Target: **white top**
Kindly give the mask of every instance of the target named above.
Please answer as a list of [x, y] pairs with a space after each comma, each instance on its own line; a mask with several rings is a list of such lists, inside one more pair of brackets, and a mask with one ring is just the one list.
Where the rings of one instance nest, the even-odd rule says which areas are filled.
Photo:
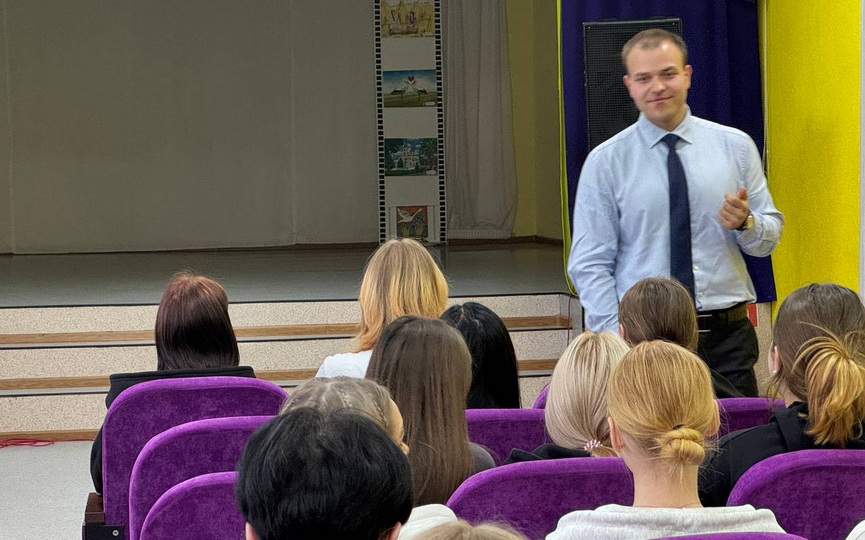
[[770, 510], [764, 509], [757, 510], [752, 505], [706, 508], [652, 508], [615, 505], [606, 505], [593, 510], [575, 511], [567, 514], [559, 520], [556, 530], [547, 536], [547, 540], [576, 540], [580, 539], [595, 540], [642, 540], [684, 535], [729, 532], [784, 532]]
[[330, 378], [340, 376], [345, 376], [355, 378], [365, 378], [367, 369], [371, 356], [371, 350], [354, 353], [343, 353], [326, 357], [315, 376], [319, 378]]
[[846, 540], [865, 540], [865, 521], [860, 521], [847, 536]]
[[408, 520], [401, 528], [399, 533], [398, 540], [411, 540], [433, 528], [443, 524], [458, 521], [455, 513], [449, 508], [440, 504], [429, 504], [413, 508]]

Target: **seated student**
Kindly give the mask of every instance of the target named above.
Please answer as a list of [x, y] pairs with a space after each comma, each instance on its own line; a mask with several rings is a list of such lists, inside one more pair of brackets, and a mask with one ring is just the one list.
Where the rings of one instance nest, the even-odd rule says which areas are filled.
[[[401, 413], [391, 398], [387, 389], [371, 380], [345, 377], [311, 379], [294, 390], [281, 408], [280, 415], [303, 407], [312, 408], [327, 413], [343, 409], [354, 410], [366, 414], [389, 434], [394, 442], [408, 455], [410, 450], [404, 441], [404, 424]], [[440, 524], [456, 521], [456, 516], [452, 510], [441, 504], [429, 504], [414, 507], [408, 520], [400, 530], [399, 540], [410, 540], [427, 530]]]
[[773, 384], [783, 397], [786, 408], [776, 408], [769, 424], [730, 433], [719, 441], [719, 450], [706, 465], [700, 480], [700, 498], [706, 506], [721, 506], [725, 504], [733, 487], [745, 471], [758, 462], [771, 456], [798, 450], [820, 448], [834, 448], [865, 449], [865, 319], [865, 307], [857, 294], [848, 288], [832, 283], [810, 284], [796, 290], [785, 299], [778, 311], [773, 329], [773, 340], [768, 360]]
[[[661, 339], [675, 343], [691, 351], [697, 351], [698, 339], [698, 325], [697, 314], [693, 300], [688, 292], [676, 279], [658, 277], [643, 279], [634, 284], [623, 296], [619, 306], [620, 334], [632, 346], [644, 341]], [[721, 374], [710, 368], [716, 398], [744, 397], [742, 393]]]
[[[256, 377], [251, 367], [239, 365], [239, 350], [228, 312], [228, 300], [224, 289], [216, 282], [208, 278], [184, 272], [176, 275], [165, 290], [158, 308], [155, 329], [155, 339], [157, 354], [157, 371], [114, 374], [110, 376], [110, 388], [106, 397], [106, 409], [125, 390], [141, 382], [161, 379], [212, 376], [231, 376]], [[102, 493], [102, 439], [101, 428], [92, 445], [90, 460], [91, 474], [96, 492]]]
[[611, 332], [596, 332], [586, 331], [577, 336], [568, 346], [557, 363], [552, 376], [544, 415], [546, 427], [553, 444], [543, 444], [531, 452], [518, 449], [513, 449], [506, 463], [544, 459], [594, 456], [599, 457], [616, 456], [610, 445], [606, 393], [609, 375], [630, 347], [623, 340]]
[[607, 389], [611, 443], [634, 476], [634, 506], [606, 505], [597, 509], [572, 512], [561, 518], [555, 531], [546, 537], [550, 540], [575, 539], [603, 540], [608, 539], [638, 540], [680, 535], [727, 532], [784, 532], [768, 509], [755, 510], [751, 505], [720, 508], [702, 508], [697, 492], [698, 469], [706, 454], [706, 438], [716, 434], [720, 424], [718, 408], [712, 392], [710, 375], [704, 362], [691, 352], [677, 345], [664, 341], [647, 341], [633, 347], [613, 370]]
[[373, 348], [383, 328], [395, 319], [403, 315], [417, 315], [436, 318], [445, 310], [448, 296], [448, 284], [429, 252], [415, 239], [394, 239], [386, 242], [377, 249], [366, 265], [358, 299], [361, 315], [360, 327], [354, 352], [331, 355], [325, 359], [316, 374], [317, 378], [325, 377], [346, 376], [364, 378]]
[[521, 403], [517, 360], [513, 344], [505, 324], [492, 310], [481, 304], [474, 302], [468, 302], [461, 305], [455, 305], [448, 308], [440, 318], [458, 330], [464, 337], [472, 358], [472, 380], [467, 401], [467, 409], [489, 408], [520, 408]]
[[404, 419], [406, 442], [411, 450], [408, 457], [412, 470], [416, 504], [445, 503], [457, 487], [471, 474], [495, 466], [492, 458], [486, 450], [469, 442], [465, 410], [465, 404], [471, 378], [471, 359], [465, 343], [459, 333], [442, 321], [413, 316], [402, 316], [386, 327], [374, 349], [366, 376], [388, 388]]
[[457, 521], [453, 523], [441, 525], [418, 537], [419, 540], [527, 540], [525, 536], [505, 526], [491, 523], [485, 523], [477, 525], [472, 525], [464, 521]]
[[395, 540], [410, 514], [413, 502], [410, 470], [406, 458], [384, 430], [364, 414], [344, 409], [330, 412], [303, 407], [278, 416], [266, 423], [252, 435], [238, 464], [238, 475], [235, 490], [238, 505], [246, 521], [246, 540], [317, 540], [322, 539]]

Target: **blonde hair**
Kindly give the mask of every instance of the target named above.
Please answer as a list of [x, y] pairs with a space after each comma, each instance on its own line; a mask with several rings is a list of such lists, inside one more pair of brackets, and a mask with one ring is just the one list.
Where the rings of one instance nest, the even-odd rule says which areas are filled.
[[849, 288], [832, 283], [815, 283], [797, 289], [786, 298], [779, 309], [773, 329], [773, 343], [778, 349], [780, 368], [772, 377], [772, 382], [776, 387], [783, 386], [795, 396], [808, 404], [808, 428], [806, 433], [814, 437], [816, 444], [845, 447], [849, 440], [861, 437], [863, 419], [865, 415], [865, 322], [865, 307], [857, 294]]
[[557, 363], [552, 376], [545, 413], [545, 421], [548, 433], [557, 445], [573, 449], [587, 449], [594, 457], [616, 456], [610, 445], [606, 391], [607, 384], [611, 371], [628, 350], [628, 346], [621, 338], [610, 332], [599, 333], [587, 331], [576, 337], [568, 346]]
[[368, 416], [394, 438], [398, 444], [402, 440], [396, 440], [401, 434], [396, 433], [396, 426], [392, 425], [390, 410], [391, 397], [387, 388], [370, 380], [345, 377], [311, 379], [295, 389], [282, 405], [279, 414], [284, 414], [300, 408], [312, 408], [324, 413], [328, 413], [343, 409], [350, 409], [358, 411]]
[[464, 521], [457, 521], [437, 526], [418, 536], [418, 540], [526, 540], [525, 536], [505, 525], [489, 523], [486, 523], [474, 526]]
[[675, 343], [690, 350], [696, 350], [699, 334], [696, 311], [693, 298], [680, 282], [671, 278], [646, 278], [639, 281], [626, 291], [619, 304], [618, 316], [624, 339], [632, 346], [643, 341], [662, 339]]
[[366, 265], [359, 295], [361, 318], [355, 352], [370, 350], [374, 347], [383, 328], [392, 321], [403, 315], [417, 315], [437, 319], [446, 308], [448, 295], [447, 281], [429, 252], [417, 241], [410, 239], [394, 239], [386, 242], [377, 249]]
[[632, 438], [647, 456], [660, 460], [681, 475], [685, 466], [697, 466], [705, 459], [707, 445], [706, 437], [716, 435], [720, 424], [718, 408], [713, 392], [710, 373], [704, 362], [693, 353], [677, 345], [665, 341], [655, 340], [641, 343], [632, 348], [614, 369], [609, 381], [607, 397], [610, 415], [618, 430]]

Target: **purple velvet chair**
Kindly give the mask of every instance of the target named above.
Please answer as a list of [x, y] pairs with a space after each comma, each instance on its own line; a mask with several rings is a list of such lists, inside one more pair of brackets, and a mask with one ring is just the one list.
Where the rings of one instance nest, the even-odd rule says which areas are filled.
[[246, 377], [230, 377], [221, 376], [181, 379], [169, 379], [144, 382], [127, 389], [113, 402], [107, 413], [103, 426], [103, 499], [105, 523], [110, 526], [128, 526], [129, 487], [132, 470], [140, 451], [151, 438], [172, 427], [195, 420], [233, 416], [274, 416], [288, 395], [284, 390], [270, 382]]
[[734, 532], [732, 533], [713, 533], [660, 538], [654, 540], [808, 540], [802, 537], [793, 534], [781, 533], [755, 532]]
[[571, 458], [515, 463], [484, 471], [470, 477], [451, 496], [447, 504], [459, 517], [473, 523], [495, 521], [508, 523], [532, 540], [542, 538], [554, 529], [560, 517], [573, 510], [593, 509], [606, 504], [618, 504], [629, 505], [633, 503], [633, 481], [631, 473], [620, 458]]
[[547, 398], [549, 390], [549, 384], [546, 384], [540, 392], [533, 404], [531, 408], [538, 409], [545, 409], [546, 404], [547, 402]]
[[151, 439], [140, 452], [132, 471], [129, 492], [129, 525], [127, 539], [138, 540], [141, 527], [149, 511], [158, 498], [170, 488], [188, 479], [207, 473], [233, 471], [252, 433], [273, 416], [246, 416], [208, 419], [190, 422], [169, 429]]
[[737, 482], [728, 499], [728, 506], [750, 504], [759, 508], [767, 508], [773, 511], [780, 525], [788, 532], [812, 539], [827, 540], [843, 539], [850, 530], [865, 514], [865, 450], [803, 450], [770, 457], [752, 466]]
[[245, 521], [236, 504], [234, 493], [237, 472], [220, 472], [198, 476], [185, 481], [169, 489], [155, 503], [144, 521], [140, 536], [141, 540], [187, 539], [207, 540], [244, 539]]
[[744, 398], [731, 398], [717, 399], [721, 421], [721, 426], [718, 433], [719, 438], [727, 433], [760, 425], [767, 424], [772, 416], [773, 408], [785, 406], [782, 399], [771, 400], [762, 397], [752, 398], [742, 397]]
[[542, 444], [549, 441], [545, 430], [544, 413], [543, 409], [468, 409], [466, 413], [469, 437], [470, 441], [488, 448], [492, 452], [495, 463], [500, 463], [507, 458], [512, 449], [517, 448], [530, 451]]

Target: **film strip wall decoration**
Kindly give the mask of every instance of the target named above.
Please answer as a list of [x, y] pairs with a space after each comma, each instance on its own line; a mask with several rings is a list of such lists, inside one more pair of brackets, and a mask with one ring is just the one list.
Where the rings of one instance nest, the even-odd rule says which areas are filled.
[[440, 0], [374, 0], [375, 38], [379, 192], [379, 242], [394, 238], [411, 237], [427, 243], [441, 244], [446, 242], [446, 202], [445, 181], [443, 81]]

